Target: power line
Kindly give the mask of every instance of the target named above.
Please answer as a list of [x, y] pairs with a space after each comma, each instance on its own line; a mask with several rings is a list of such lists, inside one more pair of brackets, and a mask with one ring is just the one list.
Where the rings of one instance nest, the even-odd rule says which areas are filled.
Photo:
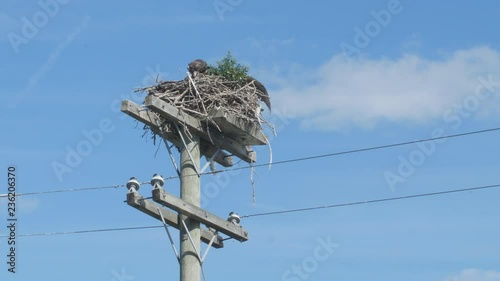
[[[286, 210], [271, 212], [251, 214], [242, 216], [240, 218], [247, 218], [261, 216], [268, 216], [288, 213], [309, 211], [323, 209], [341, 207], [377, 203], [391, 201], [402, 200], [414, 198], [435, 196], [461, 192], [482, 190], [500, 187], [500, 183], [495, 185], [491, 185], [467, 188], [444, 191], [439, 192], [427, 193], [406, 196], [386, 198], [363, 201], [354, 202], [330, 205]], [[61, 232], [49, 232], [43, 233], [21, 234], [17, 236], [19, 237], [46, 236], [51, 235], [61, 235], [78, 234], [102, 232], [137, 230], [143, 229], [162, 228], [163, 224], [159, 226], [138, 226], [118, 228], [95, 229], [91, 230], [84, 230]], [[9, 236], [0, 236], [1, 239]]]
[[[416, 140], [390, 144], [350, 150], [318, 155], [304, 157], [278, 161], [271, 163], [273, 165], [277, 165], [290, 163], [310, 160], [330, 157], [344, 155], [383, 149], [413, 144], [430, 141], [434, 141], [444, 139], [455, 138], [472, 135], [491, 132], [500, 130], [500, 127], [494, 128], [474, 131], [463, 133], [439, 137]], [[230, 168], [220, 170], [213, 172], [204, 172], [199, 175], [207, 175], [224, 172], [261, 167], [271, 165], [268, 163], [263, 164], [249, 165], [246, 166]], [[179, 178], [179, 176], [172, 176], [165, 178], [167, 180]], [[196, 174], [191, 174], [185, 176], [199, 176]]]
[[260, 216], [273, 215], [283, 214], [288, 213], [310, 211], [314, 210], [323, 209], [341, 207], [357, 205], [376, 203], [391, 201], [401, 200], [422, 197], [427, 197], [455, 193], [487, 189], [498, 187], [500, 187], [500, 184], [492, 185], [476, 187], [445, 191], [404, 196], [387, 198], [378, 199], [363, 201], [354, 202], [338, 204], [322, 206], [311, 207], [295, 209], [286, 210], [253, 214], [241, 216], [241, 218], [247, 218]]
[[[74, 231], [58, 232], [33, 233], [29, 234], [21, 234], [16, 236], [19, 237], [28, 237], [38, 236], [59, 235], [80, 234], [88, 233], [105, 232], [118, 231], [137, 230], [144, 229], [159, 228], [163, 228], [163, 226], [136, 226], [134, 227], [112, 228], [103, 229], [83, 230]], [[9, 237], [7, 236], [0, 236], [2, 238]]]
[[[351, 154], [376, 150], [401, 146], [423, 142], [439, 140], [444, 139], [461, 137], [471, 135], [484, 133], [496, 131], [500, 131], [500, 127], [488, 129], [475, 131], [445, 136], [440, 137], [423, 139], [412, 141], [403, 142], [391, 144], [358, 149], [351, 150], [331, 153], [318, 155], [299, 158], [278, 161], [271, 164], [273, 165], [278, 165], [288, 163], [310, 160], [329, 157], [342, 155]], [[269, 166], [269, 164], [259, 164], [257, 165], [250, 165], [242, 167], [224, 169], [216, 172], [223, 172], [236, 170], [253, 168], [265, 166]], [[205, 174], [211, 174], [211, 172], [206, 172]], [[177, 178], [176, 176], [171, 178]]]
[[[15, 197], [16, 196], [22, 196], [35, 195], [46, 194], [57, 193], [72, 192], [83, 191], [96, 190], [107, 189], [124, 187], [127, 185], [123, 184], [118, 184], [120, 185], [113, 185], [94, 187], [77, 188], [67, 189], [53, 190], [34, 192], [20, 193], [16, 193]], [[0, 194], [0, 198], [3, 197], [8, 197], [8, 194]], [[142, 182], [141, 185], [148, 184], [151, 182]]]
[[[277, 165], [310, 160], [330, 157], [342, 155], [351, 154], [376, 150], [395, 147], [418, 143], [430, 141], [434, 141], [444, 139], [454, 138], [478, 134], [491, 132], [500, 130], [500, 127], [494, 128], [474, 131], [463, 133], [439, 137], [423, 139], [413, 141], [409, 141], [391, 144], [357, 149], [344, 151], [305, 157], [285, 160], [277, 161], [270, 164]], [[240, 167], [230, 168], [220, 170], [213, 172], [204, 172], [199, 175], [207, 175], [238, 170], [256, 168], [258, 167], [269, 166], [269, 162], [264, 164], [250, 165]], [[169, 180], [179, 178], [179, 176], [171, 176], [164, 179]], [[198, 174], [191, 174], [185, 176], [198, 176]]]
[[[283, 164], [303, 161], [336, 156], [370, 151], [395, 147], [418, 143], [422, 142], [461, 137], [466, 136], [496, 131], [500, 131], [500, 127], [487, 129], [451, 135], [433, 138], [430, 138], [384, 145], [337, 152], [306, 157], [284, 160], [274, 162], [272, 165], [278, 165]], [[119, 185], [115, 185], [98, 187], [78, 188], [36, 192], [22, 193], [16, 194], [16, 196], [22, 196], [43, 194], [69, 192], [82, 191], [105, 189], [124, 187], [124, 183]], [[207, 175], [238, 170], [267, 166], [270, 165], [267, 163], [265, 164], [261, 164], [238, 167], [219, 170], [218, 171], [201, 173], [200, 175]], [[164, 179], [169, 180], [179, 178], [179, 176], [171, 176]], [[7, 194], [0, 194], [0, 198], [7, 197]], [[197, 174], [185, 175], [188, 176], [198, 176]], [[140, 184], [149, 184], [149, 182], [144, 182]]]

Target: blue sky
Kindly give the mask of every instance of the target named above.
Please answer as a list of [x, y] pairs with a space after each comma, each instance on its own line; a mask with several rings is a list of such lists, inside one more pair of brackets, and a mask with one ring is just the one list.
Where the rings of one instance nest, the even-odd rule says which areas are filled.
[[[199, 57], [213, 63], [229, 50], [269, 89], [274, 111], [268, 118], [278, 127], [278, 136], [272, 138], [273, 157], [276, 161], [498, 127], [500, 111], [500, 40], [498, 34], [500, 3], [493, 1], [348, 1], [228, 1], [102, 1], [48, 0], [23, 3], [4, 1], [0, 13], [0, 51], [1, 103], [0, 178], [5, 184], [8, 164], [18, 167], [18, 193], [124, 184], [131, 175], [147, 182], [155, 172], [171, 177], [175, 174], [165, 149], [148, 140], [141, 138], [142, 131], [132, 119], [116, 109], [122, 99], [142, 102], [132, 89], [152, 84], [157, 77], [170, 80], [184, 78], [186, 63]], [[498, 189], [448, 195], [245, 219], [241, 222], [249, 232], [250, 240], [244, 243], [226, 241], [225, 249], [211, 250], [204, 267], [207, 280], [304, 280], [376, 280], [500, 281]], [[500, 183], [499, 172], [498, 131], [435, 142], [278, 165], [256, 168], [256, 205], [253, 204], [249, 170], [202, 177], [203, 204], [209, 211], [224, 217], [232, 210], [242, 215], [264, 212], [416, 194]], [[10, 274], [4, 261], [0, 269], [0, 280], [143, 280], [177, 279], [178, 267], [163, 228], [143, 230], [18, 238], [18, 273]], [[28, 196], [18, 198], [18, 230], [19, 234], [152, 225], [160, 223], [124, 204], [125, 188]], [[96, 129], [103, 135], [64, 173], [54, 171], [54, 163], [67, 164], [68, 151], [77, 150]], [[268, 150], [264, 147], [258, 148], [258, 164], [267, 163]], [[7, 241], [0, 239], [0, 260], [6, 261]], [[178, 195], [178, 180], [169, 180], [165, 188]], [[6, 224], [6, 200], [0, 199], [2, 224]], [[141, 193], [148, 197], [150, 187], [142, 186]]]

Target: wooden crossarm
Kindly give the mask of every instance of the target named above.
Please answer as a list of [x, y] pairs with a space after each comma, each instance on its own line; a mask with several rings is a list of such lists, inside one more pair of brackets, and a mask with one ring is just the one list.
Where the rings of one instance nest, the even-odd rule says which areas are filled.
[[[174, 228], [179, 229], [180, 227], [178, 220], [178, 214], [172, 212], [156, 204], [152, 201], [144, 198], [137, 193], [133, 192], [127, 194], [127, 204], [151, 216], [156, 219], [161, 221], [161, 217], [158, 212], [157, 208], [159, 208], [166, 223]], [[212, 232], [206, 229], [202, 228], [201, 231], [201, 239], [204, 243], [209, 244], [214, 235]], [[216, 234], [216, 238], [212, 245], [215, 248], [220, 248], [224, 247], [222, 237]]]
[[[178, 134], [171, 132], [167, 132], [160, 130], [159, 126], [161, 122], [160, 118], [150, 110], [142, 107], [131, 101], [123, 100], [121, 106], [121, 111], [135, 119], [149, 126], [152, 131], [164, 139], [171, 142], [178, 147], [182, 147], [182, 142]], [[233, 166], [233, 157], [222, 151], [212, 160], [225, 167], [229, 167]], [[201, 145], [201, 153], [208, 158], [210, 158], [219, 150], [216, 146], [204, 140]]]
[[173, 122], [186, 126], [192, 133], [196, 134], [205, 141], [209, 142], [213, 142], [214, 145], [238, 157], [248, 163], [252, 163], [256, 161], [256, 153], [246, 145], [233, 139], [214, 128], [210, 131], [206, 124], [206, 123], [194, 117], [158, 98], [150, 95], [145, 98], [145, 106], [161, 115], [165, 118]]
[[206, 226], [217, 230], [239, 241], [248, 241], [248, 232], [243, 229], [243, 228], [217, 216], [202, 209], [186, 202], [170, 194], [160, 187], [153, 190], [153, 199], [154, 201], [174, 210], [187, 216], [191, 219], [198, 221]]

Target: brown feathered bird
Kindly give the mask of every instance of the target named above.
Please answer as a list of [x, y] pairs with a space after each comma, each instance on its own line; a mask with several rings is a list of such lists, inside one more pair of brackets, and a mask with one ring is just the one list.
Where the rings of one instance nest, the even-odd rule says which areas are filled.
[[195, 60], [194, 60], [188, 64], [188, 70], [190, 74], [194, 77], [196, 77], [199, 73], [203, 73], [202, 74], [206, 72], [208, 68], [208, 66], [207, 62], [201, 59], [197, 59]]
[[269, 95], [266, 89], [263, 84], [254, 78], [250, 76], [247, 76], [246, 78], [246, 82], [249, 83], [253, 83], [257, 90], [257, 94], [260, 100], [264, 102], [270, 111], [271, 109], [271, 104]]

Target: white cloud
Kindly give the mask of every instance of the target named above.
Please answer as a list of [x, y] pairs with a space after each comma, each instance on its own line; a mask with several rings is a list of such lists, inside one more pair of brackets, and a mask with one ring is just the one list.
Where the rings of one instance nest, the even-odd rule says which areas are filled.
[[491, 270], [492, 271], [486, 271], [478, 269], [465, 269], [459, 274], [454, 276], [450, 276], [445, 279], [444, 281], [500, 281], [500, 272], [495, 271]]
[[35, 210], [39, 207], [40, 203], [40, 200], [36, 198], [33, 198], [23, 197], [22, 196], [18, 198], [18, 204], [20, 212], [29, 213]]
[[[288, 84], [281, 83], [279, 91], [273, 91], [272, 100], [276, 108], [286, 108], [287, 113], [301, 119], [302, 126], [313, 129], [336, 130], [353, 127], [372, 128], [382, 121], [419, 123], [438, 119], [442, 119], [442, 115], [456, 103], [460, 103], [468, 96], [473, 95], [480, 75], [485, 77], [489, 74], [493, 74], [493, 81], [500, 81], [500, 52], [487, 47], [478, 47], [443, 55], [438, 59], [429, 59], [414, 55], [405, 55], [398, 59], [372, 59], [364, 58], [348, 59], [341, 55], [336, 55], [317, 69], [311, 71], [303, 70], [303, 76], [297, 76], [297, 72], [286, 79]], [[498, 99], [499, 88], [494, 98], [497, 102], [496, 107], [490, 112], [498, 114], [500, 106]], [[492, 106], [490, 100], [487, 105]]]
[[[40, 200], [36, 198], [30, 198], [21, 196], [16, 198], [16, 212], [27, 213], [29, 213], [37, 209], [40, 205]], [[5, 209], [7, 208], [7, 204], [8, 202], [7, 197], [0, 197], [0, 208]], [[0, 194], [0, 195], [4, 195], [5, 196], [5, 194]]]

